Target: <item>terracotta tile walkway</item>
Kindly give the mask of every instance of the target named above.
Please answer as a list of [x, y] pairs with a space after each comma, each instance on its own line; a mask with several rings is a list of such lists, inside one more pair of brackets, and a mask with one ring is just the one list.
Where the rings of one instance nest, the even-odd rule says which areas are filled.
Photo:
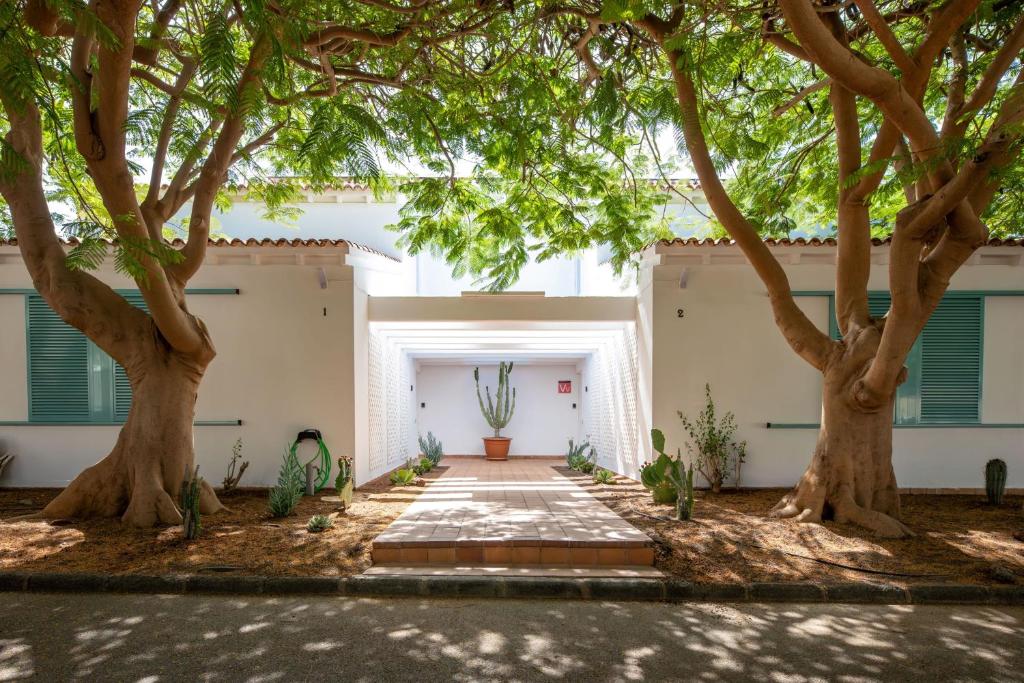
[[425, 491], [373, 543], [374, 564], [451, 564], [455, 563], [570, 566], [653, 565], [653, 545], [652, 540], [552, 468], [562, 459], [533, 458], [496, 462], [466, 458], [449, 458], [442, 463], [449, 467], [442, 477], [428, 483]]

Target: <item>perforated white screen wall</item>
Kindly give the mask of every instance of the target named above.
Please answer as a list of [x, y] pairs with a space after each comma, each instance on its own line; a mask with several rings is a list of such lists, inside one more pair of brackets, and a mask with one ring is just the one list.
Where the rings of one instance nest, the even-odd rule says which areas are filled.
[[410, 457], [409, 445], [410, 409], [408, 393], [411, 382], [409, 362], [399, 348], [384, 336], [371, 331], [369, 349], [369, 478], [374, 478], [399, 466]]
[[584, 421], [587, 438], [597, 451], [599, 465], [633, 478], [638, 478], [640, 459], [637, 401], [638, 384], [637, 345], [635, 330], [631, 327], [611, 337], [599, 350], [592, 353], [584, 365]]

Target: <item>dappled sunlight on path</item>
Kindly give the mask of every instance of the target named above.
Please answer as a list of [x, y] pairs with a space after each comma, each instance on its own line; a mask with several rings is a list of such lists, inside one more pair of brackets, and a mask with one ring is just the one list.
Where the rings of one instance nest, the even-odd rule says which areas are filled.
[[146, 680], [275, 681], [298, 680], [688, 680], [721, 681], [786, 680], [927, 681], [961, 679], [980, 681], [1018, 680], [1024, 659], [1024, 608], [938, 606], [758, 605], [492, 601], [362, 600], [343, 598], [234, 598], [230, 597], [8, 594], [0, 609], [0, 680]]

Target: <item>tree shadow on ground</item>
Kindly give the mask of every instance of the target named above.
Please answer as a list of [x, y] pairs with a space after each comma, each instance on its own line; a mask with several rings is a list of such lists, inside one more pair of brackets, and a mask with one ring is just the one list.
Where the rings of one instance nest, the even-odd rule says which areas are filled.
[[968, 679], [978, 681], [1015, 680], [1024, 658], [1024, 611], [1020, 608], [920, 606], [783, 605], [738, 605], [576, 602], [373, 600], [334, 598], [237, 598], [193, 596], [39, 595], [18, 594], [0, 605], [0, 617], [6, 625], [0, 638], [0, 673], [4, 680], [205, 680], [209, 681], [370, 680], [608, 680], [794, 681], [827, 680], [890, 681]]
[[[904, 519], [917, 535], [908, 539], [881, 539], [859, 527], [835, 523], [805, 524], [767, 518], [767, 513], [787, 489], [724, 491], [718, 494], [698, 490], [694, 521], [682, 523], [674, 521], [672, 506], [653, 504], [649, 493], [638, 483], [621, 477], [615, 486], [597, 486], [587, 477], [558, 470], [647, 534], [657, 542], [657, 566], [667, 573], [696, 582], [746, 581], [854, 581], [994, 583], [993, 567], [1000, 566], [1017, 575], [1018, 582], [1024, 582], [1024, 543], [1013, 537], [1024, 525], [1021, 509], [1022, 496], [1008, 496], [1002, 507], [987, 506], [983, 496], [951, 495], [903, 495]], [[860, 572], [828, 565], [816, 560], [841, 564], [887, 573]]]

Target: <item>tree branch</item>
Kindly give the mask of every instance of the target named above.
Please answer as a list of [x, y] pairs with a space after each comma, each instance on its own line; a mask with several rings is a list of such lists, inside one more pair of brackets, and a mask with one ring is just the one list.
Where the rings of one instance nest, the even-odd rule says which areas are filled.
[[898, 68], [905, 73], [916, 70], [917, 65], [907, 53], [899, 42], [886, 20], [880, 13], [872, 0], [854, 0], [866, 22], [870, 27]]
[[261, 89], [261, 72], [264, 60], [269, 56], [272, 46], [270, 39], [264, 34], [257, 38], [250, 51], [249, 60], [238, 82], [236, 101], [242, 103], [227, 116], [200, 172], [195, 188], [186, 244], [181, 251], [184, 258], [181, 263], [173, 265], [170, 269], [175, 280], [183, 286], [198, 270], [204, 260], [210, 229], [210, 218], [217, 193], [227, 174], [244, 131], [245, 120], [250, 108], [244, 104], [248, 99], [246, 94], [251, 88]]
[[[666, 50], [680, 108], [683, 131], [690, 158], [701, 184], [702, 190], [716, 216], [746, 255], [767, 289], [777, 325], [794, 351], [817, 369], [823, 370], [835, 346], [831, 339], [816, 327], [796, 304], [786, 274], [754, 228], [730, 198], [721, 181], [710, 155], [702, 127], [696, 90], [685, 66], [679, 66], [683, 57], [678, 51]], [[663, 44], [664, 33], [656, 33], [653, 37]]]

